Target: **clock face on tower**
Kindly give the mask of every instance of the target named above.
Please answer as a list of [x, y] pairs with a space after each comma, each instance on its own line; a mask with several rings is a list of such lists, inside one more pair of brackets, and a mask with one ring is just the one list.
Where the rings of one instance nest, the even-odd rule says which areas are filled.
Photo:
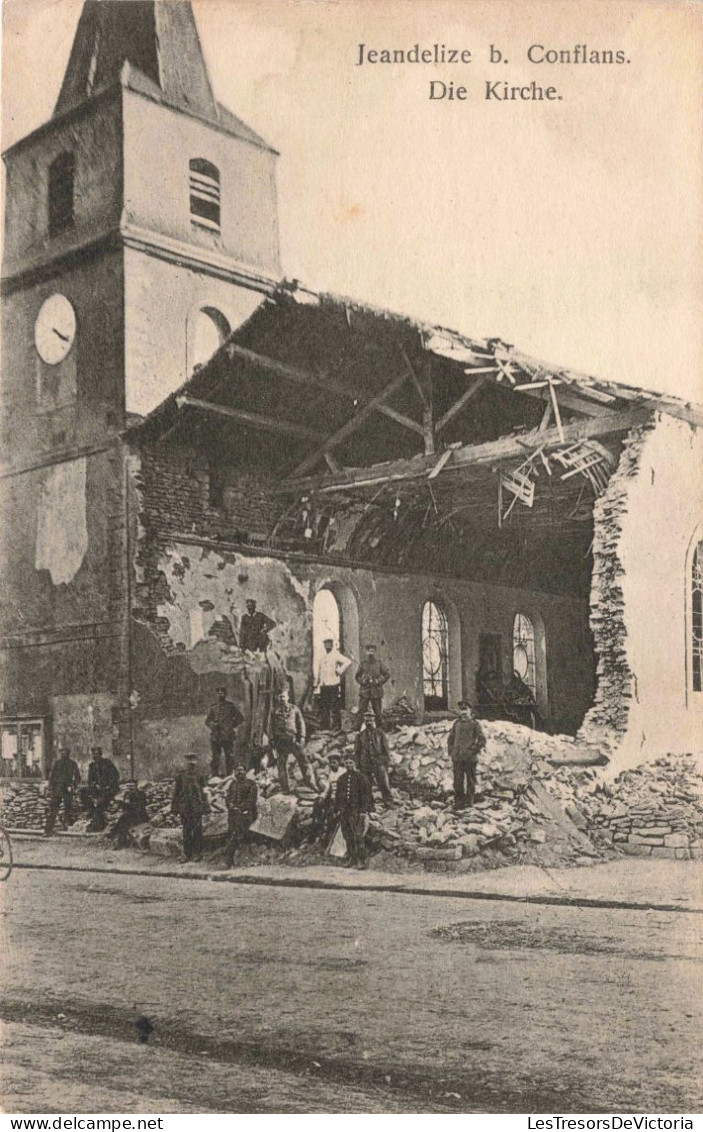
[[37, 316], [35, 324], [35, 344], [38, 354], [46, 364], [55, 365], [62, 361], [71, 350], [76, 334], [76, 318], [73, 306], [65, 296], [59, 293], [55, 293], [45, 300]]

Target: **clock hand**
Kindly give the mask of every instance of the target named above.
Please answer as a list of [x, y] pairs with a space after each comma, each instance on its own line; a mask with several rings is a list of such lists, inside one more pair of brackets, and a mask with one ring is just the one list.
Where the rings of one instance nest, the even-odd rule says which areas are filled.
[[69, 341], [69, 337], [63, 334], [58, 330], [56, 328], [52, 328], [53, 333], [57, 335], [62, 341], [67, 342]]

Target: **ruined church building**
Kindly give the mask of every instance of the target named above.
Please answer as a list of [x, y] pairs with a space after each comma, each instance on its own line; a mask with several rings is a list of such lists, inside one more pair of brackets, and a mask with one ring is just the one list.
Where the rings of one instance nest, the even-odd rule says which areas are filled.
[[[204, 714], [221, 682], [246, 711], [251, 695], [251, 665], [239, 647], [239, 624], [249, 598], [277, 623], [269, 638], [299, 701], [310, 688], [314, 643], [330, 632], [356, 664], [369, 638], [392, 673], [386, 703], [405, 697], [420, 718], [454, 708], [463, 695], [481, 706], [485, 684], [521, 671], [549, 731], [573, 737], [585, 753], [605, 752], [616, 769], [671, 751], [695, 750], [703, 713], [703, 539], [701, 406], [551, 366], [495, 338], [483, 340], [303, 287], [280, 274], [274, 150], [214, 97], [190, 2], [86, 0], [53, 117], [3, 154], [7, 172], [2, 331], [2, 656], [0, 776], [42, 778], [60, 741], [82, 761], [95, 742], [115, 758], [123, 776], [165, 777], [186, 750], [207, 751]], [[357, 704], [352, 668], [346, 678], [346, 708]]]

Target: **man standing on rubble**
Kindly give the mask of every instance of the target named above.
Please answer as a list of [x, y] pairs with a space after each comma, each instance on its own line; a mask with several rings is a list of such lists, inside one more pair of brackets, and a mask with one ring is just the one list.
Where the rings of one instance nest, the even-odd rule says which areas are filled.
[[341, 731], [341, 678], [351, 664], [351, 660], [334, 647], [334, 639], [326, 638], [323, 642], [324, 651], [318, 663], [315, 675], [315, 685], [319, 689], [320, 717], [321, 729], [326, 730]]
[[229, 835], [226, 858], [228, 867], [233, 867], [235, 851], [245, 842], [249, 830], [257, 817], [258, 788], [254, 781], [246, 777], [246, 768], [242, 763], [235, 767], [234, 776], [228, 788], [225, 799], [228, 815], [228, 827]]
[[103, 757], [101, 746], [91, 748], [92, 759], [88, 768], [88, 783], [86, 791], [86, 804], [91, 816], [88, 828], [88, 832], [102, 832], [107, 825], [106, 812], [107, 808], [118, 793], [120, 781], [119, 771], [111, 759]]
[[485, 746], [485, 736], [480, 724], [473, 716], [472, 705], [467, 701], [463, 700], [458, 703], [459, 716], [448, 735], [448, 750], [453, 766], [454, 790], [454, 811], [460, 811], [472, 806], [475, 799], [477, 762], [479, 753]]
[[390, 754], [385, 733], [377, 724], [375, 712], [370, 707], [365, 712], [363, 725], [356, 738], [354, 755], [357, 768], [368, 780], [371, 787], [375, 781], [381, 791], [382, 799], [387, 808], [392, 808], [393, 802], [388, 776], [388, 767], [390, 763]]
[[287, 688], [278, 693], [272, 721], [272, 744], [276, 757], [279, 782], [284, 793], [290, 793], [287, 765], [289, 754], [293, 755], [298, 763], [305, 782], [311, 789], [318, 790], [303, 748], [306, 738], [306, 728], [304, 719], [299, 708], [290, 702], [290, 697]]
[[70, 749], [62, 746], [58, 751], [58, 756], [51, 768], [48, 781], [49, 808], [44, 832], [48, 837], [53, 831], [60, 807], [63, 803], [63, 824], [65, 829], [73, 823], [73, 802], [75, 792], [80, 782], [80, 771], [78, 765], [70, 756]]
[[241, 649], [253, 652], [261, 651], [265, 652], [269, 643], [268, 634], [276, 626], [276, 622], [261, 611], [257, 611], [257, 604], [255, 600], [249, 598], [246, 602], [247, 613], [242, 616], [240, 624], [239, 639], [239, 645]]
[[185, 768], [176, 774], [171, 809], [173, 814], [180, 817], [183, 830], [183, 861], [198, 861], [202, 859], [203, 838], [203, 815], [210, 813], [210, 806], [204, 787], [204, 779], [197, 771], [197, 755], [190, 753], [185, 756]]
[[224, 774], [232, 774], [234, 745], [236, 736], [236, 730], [243, 721], [243, 716], [235, 704], [227, 698], [227, 686], [220, 686], [217, 691], [218, 699], [209, 709], [205, 723], [210, 732], [211, 756], [211, 776], [219, 776], [221, 769], [221, 756], [224, 756]]
[[347, 848], [347, 867], [367, 868], [367, 854], [365, 840], [368, 824], [368, 815], [375, 809], [370, 785], [366, 777], [357, 770], [353, 757], [349, 756], [345, 760], [345, 772], [337, 781], [335, 789], [335, 813], [339, 820]]
[[367, 709], [371, 706], [380, 727], [382, 720], [382, 706], [384, 686], [390, 678], [389, 670], [376, 658], [376, 648], [374, 644], [368, 643], [365, 647], [365, 658], [360, 664], [354, 677], [360, 686], [359, 707], [359, 722], [361, 722]]

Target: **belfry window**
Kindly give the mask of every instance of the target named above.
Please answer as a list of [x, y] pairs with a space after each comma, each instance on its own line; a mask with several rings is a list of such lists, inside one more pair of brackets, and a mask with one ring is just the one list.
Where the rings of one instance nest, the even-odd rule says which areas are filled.
[[692, 691], [700, 693], [703, 689], [703, 539], [697, 543], [693, 556], [691, 570], [691, 667]]
[[48, 178], [48, 225], [49, 235], [53, 236], [70, 227], [74, 224], [74, 186], [75, 164], [74, 155], [68, 151], [58, 155], [49, 167]]
[[204, 159], [199, 158], [190, 160], [190, 210], [191, 222], [216, 232], [220, 232], [220, 173], [216, 166]]
[[535, 633], [533, 624], [527, 616], [521, 613], [517, 613], [514, 619], [513, 628], [513, 669], [530, 689], [535, 699], [537, 691], [536, 666]]
[[422, 615], [422, 651], [424, 707], [426, 711], [446, 710], [448, 706], [448, 622], [444, 611], [431, 600], [424, 604]]

